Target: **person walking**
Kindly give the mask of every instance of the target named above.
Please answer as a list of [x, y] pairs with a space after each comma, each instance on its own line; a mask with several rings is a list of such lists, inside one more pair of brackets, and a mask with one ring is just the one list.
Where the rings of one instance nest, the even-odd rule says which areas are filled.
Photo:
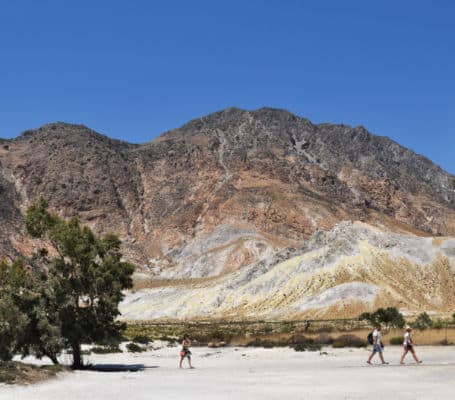
[[182, 365], [184, 359], [187, 358], [190, 369], [194, 369], [194, 368], [191, 363], [191, 356], [192, 354], [189, 348], [191, 344], [190, 340], [188, 335], [184, 335], [182, 342], [181, 341], [182, 347], [180, 354], [181, 358], [180, 359], [179, 368], [183, 368]]
[[411, 333], [413, 329], [409, 326], [407, 326], [405, 331], [404, 338], [404, 342], [403, 344], [404, 350], [400, 360], [400, 364], [404, 365], [404, 359], [408, 352], [410, 351], [413, 357], [417, 364], [423, 363], [422, 362], [422, 361], [418, 359], [417, 355], [416, 355], [413, 341]]
[[381, 340], [381, 325], [377, 324], [372, 334], [373, 338], [373, 346], [372, 351], [367, 361], [368, 364], [371, 364], [371, 361], [377, 352], [378, 353], [382, 364], [390, 364], [384, 360], [383, 353], [383, 344]]

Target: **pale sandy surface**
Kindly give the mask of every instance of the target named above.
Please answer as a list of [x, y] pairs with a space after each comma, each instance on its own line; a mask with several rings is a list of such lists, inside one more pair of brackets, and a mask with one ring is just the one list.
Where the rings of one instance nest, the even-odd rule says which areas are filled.
[[9, 387], [0, 385], [0, 400], [121, 400], [228, 399], [293, 399], [452, 399], [455, 392], [455, 347], [419, 347], [418, 351], [425, 364], [413, 366], [409, 357], [407, 366], [398, 366], [400, 347], [388, 347], [385, 355], [392, 365], [383, 367], [379, 365], [369, 366], [364, 363], [369, 353], [364, 349], [325, 349], [328, 355], [322, 355], [318, 352], [296, 352], [290, 349], [232, 348], [217, 349], [193, 348], [194, 370], [177, 370], [178, 348], [166, 348], [136, 355], [126, 353], [88, 357], [91, 363], [110, 363], [143, 364], [148, 368], [138, 372], [115, 372], [106, 373], [82, 371], [62, 374], [58, 378], [36, 385], [25, 387]]

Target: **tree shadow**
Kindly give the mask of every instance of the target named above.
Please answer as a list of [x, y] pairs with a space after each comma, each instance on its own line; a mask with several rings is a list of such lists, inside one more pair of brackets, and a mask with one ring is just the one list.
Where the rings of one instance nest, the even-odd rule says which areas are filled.
[[92, 364], [84, 367], [83, 369], [86, 370], [101, 372], [135, 372], [142, 371], [146, 369], [150, 369], [159, 368], [158, 366], [147, 366], [143, 364]]

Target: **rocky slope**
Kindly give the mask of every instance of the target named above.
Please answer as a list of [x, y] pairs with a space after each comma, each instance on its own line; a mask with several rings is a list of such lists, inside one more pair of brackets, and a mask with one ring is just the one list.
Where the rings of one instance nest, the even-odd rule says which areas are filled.
[[266, 260], [210, 282], [139, 290], [129, 295], [120, 308], [125, 319], [204, 319], [208, 316], [221, 319], [252, 319], [263, 318], [286, 319], [315, 317], [320, 318], [354, 317], [365, 311], [392, 305], [407, 313], [417, 313], [423, 309], [440, 314], [449, 312], [455, 308], [455, 238], [434, 238], [392, 233], [361, 223], [342, 222], [328, 232], [318, 231], [298, 249], [286, 249]]
[[273, 254], [289, 247], [297, 248], [317, 230], [331, 230], [339, 221], [358, 220], [396, 232], [420, 235], [455, 235], [455, 194], [453, 177], [426, 159], [388, 139], [370, 134], [364, 128], [325, 124], [315, 125], [286, 111], [266, 108], [254, 111], [231, 108], [192, 121], [180, 128], [166, 133], [150, 143], [135, 145], [110, 139], [80, 125], [54, 123], [24, 133], [12, 140], [0, 140], [0, 257], [29, 253], [34, 247], [23, 231], [22, 215], [27, 206], [41, 195], [47, 197], [52, 207], [65, 216], [79, 215], [83, 222], [100, 232], [115, 231], [123, 238], [127, 257], [142, 266], [136, 277], [146, 286], [151, 278], [200, 281], [225, 276], [273, 258]]

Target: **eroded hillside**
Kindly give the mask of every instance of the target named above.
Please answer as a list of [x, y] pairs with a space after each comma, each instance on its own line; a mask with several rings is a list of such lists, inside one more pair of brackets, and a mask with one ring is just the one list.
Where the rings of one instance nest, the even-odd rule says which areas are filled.
[[339, 221], [360, 220], [398, 232], [408, 232], [420, 235], [455, 235], [455, 192], [451, 176], [428, 160], [386, 138], [373, 135], [361, 127], [325, 124], [315, 125], [286, 111], [266, 108], [254, 111], [247, 111], [231, 108], [190, 122], [182, 127], [166, 133], [150, 143], [135, 145], [110, 139], [80, 125], [54, 123], [24, 133], [14, 140], [3, 140], [0, 144], [0, 257], [31, 253], [33, 245], [23, 232], [23, 211], [42, 194], [48, 199], [52, 208], [67, 217], [77, 215], [98, 232], [115, 231], [122, 237], [127, 258], [139, 264], [137, 280], [164, 279], [212, 279], [240, 271], [288, 247], [297, 247], [319, 229], [331, 230]]
[[287, 249], [264, 261], [214, 280], [205, 282], [144, 289], [130, 293], [120, 308], [125, 319], [204, 319], [208, 317], [222, 319], [252, 319], [271, 318], [275, 319], [355, 317], [364, 311], [370, 311], [382, 306], [395, 306], [407, 313], [415, 313], [424, 310], [437, 313], [447, 313], [455, 308], [455, 238], [434, 238], [392, 233], [361, 223], [342, 222], [328, 232], [318, 232], [299, 249]]

